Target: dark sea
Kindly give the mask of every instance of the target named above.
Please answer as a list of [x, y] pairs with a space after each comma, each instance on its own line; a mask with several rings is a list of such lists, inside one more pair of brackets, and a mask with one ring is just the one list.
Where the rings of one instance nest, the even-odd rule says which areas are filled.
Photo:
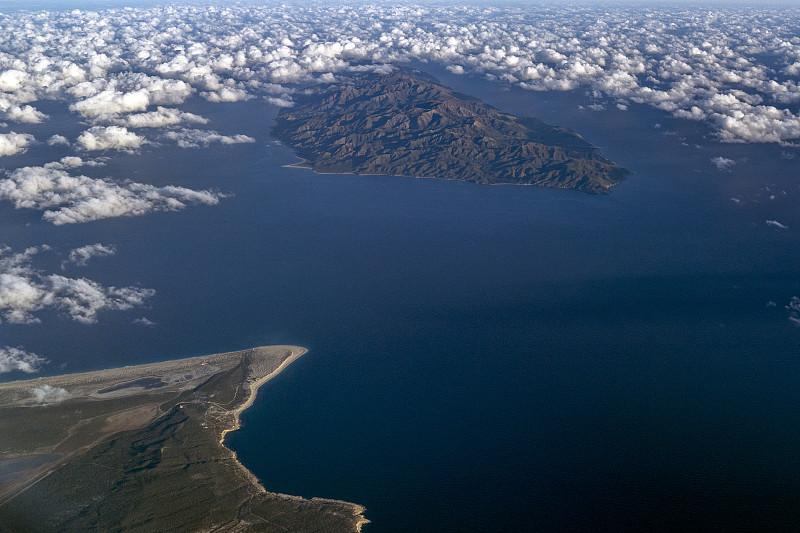
[[[34, 257], [38, 269], [56, 272], [69, 249], [97, 242], [116, 245], [117, 253], [62, 272], [116, 286], [136, 285], [156, 289], [146, 308], [100, 314], [97, 325], [78, 324], [54, 311], [40, 313], [41, 324], [0, 324], [0, 345], [21, 346], [51, 360], [43, 375], [99, 369], [275, 344], [298, 344], [311, 350], [261, 390], [241, 429], [226, 440], [269, 491], [354, 501], [367, 507], [365, 533], [432, 531], [800, 531], [800, 331], [785, 306], [800, 293], [800, 149], [772, 145], [720, 144], [701, 123], [678, 120], [643, 105], [620, 111], [611, 100], [594, 101], [580, 90], [567, 93], [528, 92], [422, 65], [444, 83], [509, 112], [571, 127], [633, 174], [606, 197], [571, 191], [377, 176], [325, 175], [284, 167], [297, 159], [268, 135], [278, 109], [257, 100], [232, 105], [190, 101], [182, 109], [204, 115], [219, 133], [253, 135], [257, 143], [192, 149], [150, 145], [136, 155], [112, 154], [106, 166], [79, 169], [87, 175], [218, 190], [229, 195], [216, 206], [58, 227], [40, 221], [41, 214], [0, 203], [0, 241], [16, 250], [46, 243], [54, 250]], [[42, 140], [57, 132], [74, 139], [85, 126], [66, 126], [69, 111], [52, 103], [39, 106], [52, 120], [23, 128]], [[0, 159], [3, 168], [49, 162], [71, 152], [39, 144], [23, 155]], [[720, 171], [711, 160], [721, 156], [736, 162]], [[142, 316], [156, 323], [151, 328], [132, 322]]]

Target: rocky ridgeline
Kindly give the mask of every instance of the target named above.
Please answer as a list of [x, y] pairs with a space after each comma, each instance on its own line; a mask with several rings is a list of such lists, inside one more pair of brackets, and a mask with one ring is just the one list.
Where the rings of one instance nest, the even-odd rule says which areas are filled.
[[515, 184], [577, 189], [593, 193], [606, 193], [629, 173], [598, 154], [594, 147], [567, 128], [551, 126], [533, 118], [519, 118], [440, 85], [428, 76], [413, 71], [400, 71], [390, 74], [361, 74], [329, 86], [318, 88], [297, 96], [295, 106], [281, 111], [273, 135], [292, 146], [313, 170], [319, 172], [393, 175], [458, 180], [486, 184]]

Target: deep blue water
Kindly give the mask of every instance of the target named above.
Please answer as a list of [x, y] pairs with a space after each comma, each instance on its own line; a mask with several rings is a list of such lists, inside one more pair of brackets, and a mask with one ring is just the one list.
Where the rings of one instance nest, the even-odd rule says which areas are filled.
[[[45, 373], [87, 370], [278, 343], [305, 345], [311, 351], [261, 390], [241, 429], [227, 441], [270, 491], [355, 501], [366, 506], [370, 532], [443, 531], [521, 531], [730, 530], [732, 526], [792, 530], [800, 524], [800, 353], [800, 329], [789, 321], [785, 305], [800, 292], [800, 158], [797, 150], [775, 146], [721, 145], [700, 124], [680, 121], [645, 107], [600, 112], [578, 109], [592, 102], [584, 95], [504, 91], [501, 85], [452, 75], [428, 65], [427, 70], [454, 87], [504, 109], [572, 127], [634, 174], [608, 196], [526, 187], [490, 187], [443, 181], [313, 174], [280, 166], [296, 161], [288, 149], [272, 144], [267, 132], [276, 110], [258, 102], [211, 106], [195, 100], [185, 108], [208, 117], [219, 132], [252, 134], [258, 143], [193, 150], [151, 146], [138, 155], [116, 155], [107, 166], [81, 170], [88, 174], [220, 190], [231, 195], [217, 206], [57, 228], [39, 221], [40, 214], [0, 205], [0, 241], [16, 249], [48, 242], [57, 250], [36, 260], [53, 267], [70, 248], [96, 242], [116, 244], [118, 253], [65, 273], [119, 286], [138, 284], [158, 291], [146, 309], [102, 314], [98, 325], [79, 325], [55, 313], [41, 313], [42, 325], [0, 324], [0, 345], [21, 345], [52, 360]], [[22, 156], [0, 160], [4, 168], [56, 160], [39, 146]], [[53, 105], [50, 124], [29, 128], [41, 139], [65, 118]], [[729, 172], [717, 170], [710, 160], [720, 155], [739, 161]], [[130, 323], [142, 315], [157, 323], [152, 329]], [[765, 220], [780, 220], [786, 231], [766, 225]]]

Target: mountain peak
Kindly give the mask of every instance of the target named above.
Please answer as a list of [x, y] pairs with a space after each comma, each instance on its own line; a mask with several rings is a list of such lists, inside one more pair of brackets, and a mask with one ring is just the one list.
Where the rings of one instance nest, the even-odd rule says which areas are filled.
[[308, 167], [318, 172], [392, 175], [456, 180], [487, 184], [512, 184], [572, 188], [594, 193], [606, 193], [627, 175], [627, 171], [597, 154], [595, 148], [569, 129], [551, 126], [531, 117], [519, 118], [441, 85], [428, 75], [409, 70], [399, 70], [389, 74], [362, 73], [327, 86], [316, 88], [298, 96], [294, 107], [282, 109], [272, 135], [292, 146]]

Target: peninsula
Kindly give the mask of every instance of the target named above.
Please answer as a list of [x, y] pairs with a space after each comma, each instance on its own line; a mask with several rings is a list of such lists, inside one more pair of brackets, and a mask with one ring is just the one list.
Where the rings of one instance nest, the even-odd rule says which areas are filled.
[[224, 434], [239, 427], [239, 413], [251, 404], [259, 387], [307, 351], [296, 346], [273, 346], [159, 363], [0, 384], [0, 532], [99, 531], [132, 531], [150, 532], [229, 531], [246, 532], [279, 531], [358, 532], [366, 522], [363, 507], [343, 501], [315, 498], [309, 499], [268, 492], [224, 444]]
[[607, 193], [629, 173], [598, 154], [595, 148], [576, 133], [566, 128], [548, 125], [535, 118], [521, 118], [505, 113], [474, 98], [457, 93], [418, 71], [400, 70], [390, 74], [360, 73], [329, 85], [310, 89], [296, 96], [294, 107], [282, 109], [272, 135], [294, 148], [304, 162], [295, 166], [307, 167], [321, 173], [377, 174], [457, 180], [486, 184], [515, 184], [577, 189], [592, 193]]

